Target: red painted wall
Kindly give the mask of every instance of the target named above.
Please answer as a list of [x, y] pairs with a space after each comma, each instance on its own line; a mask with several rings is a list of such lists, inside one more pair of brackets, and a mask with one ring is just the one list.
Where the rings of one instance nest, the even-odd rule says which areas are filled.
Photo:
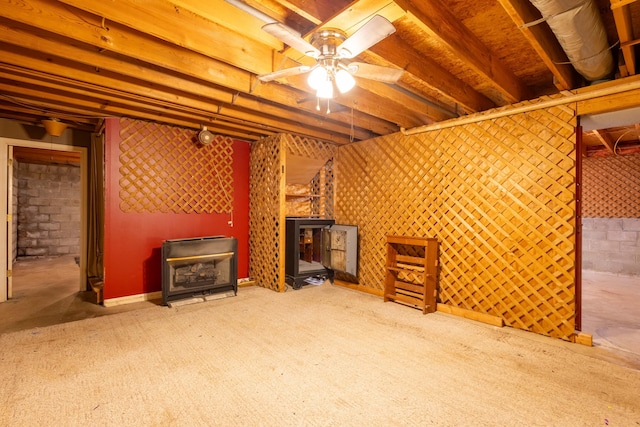
[[120, 123], [118, 119], [107, 119], [106, 126], [105, 157], [105, 190], [104, 299], [161, 291], [161, 265], [160, 248], [164, 240], [216, 235], [232, 236], [238, 238], [238, 278], [248, 277], [249, 244], [249, 166], [250, 144], [242, 141], [235, 141], [233, 145], [233, 207], [233, 226], [229, 226], [230, 214], [127, 213], [120, 211], [119, 187], [120, 173]]

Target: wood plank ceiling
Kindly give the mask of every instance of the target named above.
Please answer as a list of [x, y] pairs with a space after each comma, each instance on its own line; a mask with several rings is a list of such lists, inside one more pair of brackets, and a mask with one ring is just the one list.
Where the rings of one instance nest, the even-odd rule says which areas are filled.
[[[316, 98], [303, 75], [262, 84], [255, 76], [310, 62], [308, 58], [262, 30], [263, 21], [223, 0], [102, 0], [0, 0], [0, 117], [37, 124], [44, 118], [55, 117], [77, 129], [95, 130], [103, 118], [125, 116], [197, 129], [203, 126], [216, 133], [250, 141], [282, 131], [343, 144], [416, 127], [589, 84], [575, 71], [546, 21], [532, 26], [524, 25], [542, 16], [528, 0], [244, 0], [249, 6], [307, 36], [322, 27], [340, 28], [350, 35], [376, 14], [386, 17], [397, 28], [395, 33], [359, 55], [355, 60], [405, 70], [396, 85], [357, 78], [357, 87], [331, 101], [331, 112], [316, 109]], [[595, 0], [617, 65], [609, 77], [613, 79], [636, 74], [640, 21], [640, 2], [629, 0]], [[624, 133], [619, 147], [640, 145], [637, 126], [634, 133], [620, 128], [584, 135], [589, 146], [604, 146]]]

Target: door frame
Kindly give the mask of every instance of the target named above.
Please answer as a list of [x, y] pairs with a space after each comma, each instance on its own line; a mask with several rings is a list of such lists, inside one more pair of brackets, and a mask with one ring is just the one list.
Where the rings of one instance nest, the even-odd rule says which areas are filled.
[[[88, 220], [87, 216], [88, 166], [88, 148], [44, 142], [0, 137], [0, 173], [5, 178], [4, 182], [8, 184], [9, 164], [8, 160], [9, 148], [15, 146], [66, 152], [80, 152], [80, 173], [81, 177], [80, 212], [81, 221], [80, 230], [80, 263], [79, 291], [84, 291], [88, 288], [86, 275], [87, 263], [86, 255], [87, 251], [87, 228]], [[9, 269], [10, 252], [8, 234], [13, 226], [8, 220], [8, 186], [3, 184], [0, 188], [0, 212], [5, 220], [6, 226], [0, 227], [0, 242], [6, 250], [4, 256], [0, 256], [0, 303], [7, 301], [8, 297], [7, 290], [7, 273]]]

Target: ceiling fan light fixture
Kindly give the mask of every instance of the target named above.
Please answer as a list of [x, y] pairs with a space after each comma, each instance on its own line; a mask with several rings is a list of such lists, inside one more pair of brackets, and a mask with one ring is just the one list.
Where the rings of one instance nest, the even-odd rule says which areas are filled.
[[316, 94], [318, 98], [322, 98], [329, 99], [333, 98], [333, 83], [331, 80], [327, 79], [315, 90], [317, 90]]
[[340, 93], [345, 93], [351, 90], [355, 85], [355, 80], [353, 76], [346, 70], [340, 68], [335, 75], [335, 79], [336, 85]]
[[329, 79], [328, 70], [323, 66], [318, 66], [311, 71], [308, 76], [307, 80], [308, 84], [311, 88], [315, 90], [319, 90]]

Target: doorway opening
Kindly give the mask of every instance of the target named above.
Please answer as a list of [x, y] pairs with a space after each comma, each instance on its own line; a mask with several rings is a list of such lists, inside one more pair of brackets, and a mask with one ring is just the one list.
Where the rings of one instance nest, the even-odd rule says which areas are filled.
[[78, 303], [75, 299], [84, 297], [83, 292], [78, 292], [79, 284], [81, 221], [81, 192], [80, 153], [13, 146], [11, 202], [11, 262], [12, 282], [8, 297], [12, 304], [22, 309], [14, 315], [15, 322], [21, 325], [44, 326], [52, 321], [61, 322], [66, 318], [76, 320], [71, 312]]
[[[0, 278], [0, 302], [10, 301], [15, 305], [19, 300], [14, 297], [14, 263], [64, 257], [70, 260], [76, 276], [73, 285], [75, 292], [86, 290], [86, 238], [87, 158], [87, 148], [0, 137], [0, 163], [7, 166], [3, 169], [7, 185], [2, 187], [3, 196], [0, 205], [8, 220], [6, 229], [0, 230], [0, 239], [5, 242], [6, 252], [1, 261]], [[61, 266], [52, 267], [51, 277], [62, 271]]]
[[621, 355], [640, 360], [640, 319], [637, 315], [636, 303], [640, 298], [640, 126], [637, 119], [640, 109], [635, 108], [581, 117], [583, 149], [581, 155], [582, 228], [581, 257], [582, 261], [581, 300], [581, 330], [592, 335], [594, 345], [610, 349]]
[[62, 152], [24, 147], [13, 147], [12, 173], [12, 250], [14, 262], [21, 259], [68, 256], [73, 257], [78, 265], [80, 256], [81, 195], [80, 152]]

